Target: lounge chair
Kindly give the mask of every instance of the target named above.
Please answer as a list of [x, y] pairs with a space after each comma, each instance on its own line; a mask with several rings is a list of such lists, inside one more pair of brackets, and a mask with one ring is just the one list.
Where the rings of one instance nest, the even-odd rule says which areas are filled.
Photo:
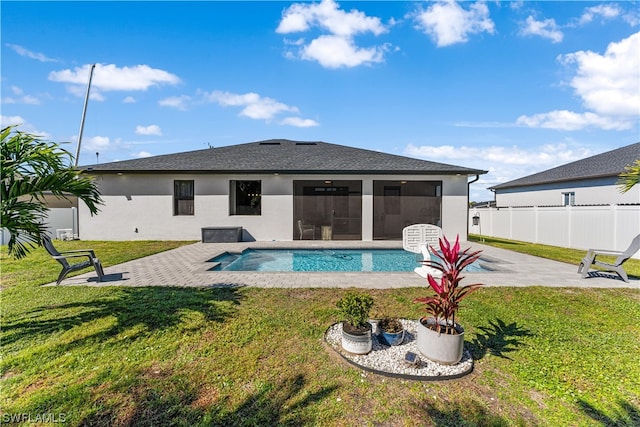
[[434, 277], [434, 278], [438, 278], [442, 277], [442, 271], [428, 266], [428, 262], [431, 261], [432, 257], [431, 253], [427, 245], [421, 245], [421, 251], [423, 258], [423, 265], [414, 269], [414, 272], [421, 276], [421, 277], [426, 278], [430, 275]]
[[421, 253], [423, 257], [422, 265], [414, 269], [415, 273], [424, 278], [430, 274], [434, 277], [438, 278], [442, 276], [442, 272], [429, 266], [425, 263], [431, 260], [430, 246], [437, 247], [439, 240], [443, 235], [442, 229], [436, 225], [428, 224], [414, 224], [403, 228], [403, 246], [404, 250], [415, 253]]
[[[42, 239], [42, 244], [49, 254], [62, 265], [62, 270], [59, 275], [56, 284], [58, 285], [65, 278], [68, 273], [84, 269], [93, 266], [98, 276], [98, 281], [102, 281], [104, 276], [103, 268], [99, 260], [96, 256], [93, 250], [89, 249], [83, 250], [75, 250], [59, 252], [53, 245], [51, 238], [45, 235]], [[68, 260], [74, 258], [87, 258], [86, 260], [69, 264]]]
[[[599, 267], [605, 271], [614, 272], [623, 280], [628, 283], [629, 282], [627, 274], [623, 268], [623, 264], [640, 249], [640, 235], [637, 235], [632, 241], [629, 247], [624, 252], [618, 251], [595, 249], [589, 249], [586, 255], [582, 260], [578, 268], [578, 273], [582, 273], [582, 278], [587, 278], [589, 270], [593, 265]], [[610, 256], [618, 256], [613, 263], [607, 263], [596, 259], [597, 255]]]
[[315, 240], [315, 226], [310, 224], [304, 224], [302, 220], [298, 220], [297, 222], [299, 231], [299, 239], [301, 240], [305, 238], [305, 235], [311, 235], [312, 240]]

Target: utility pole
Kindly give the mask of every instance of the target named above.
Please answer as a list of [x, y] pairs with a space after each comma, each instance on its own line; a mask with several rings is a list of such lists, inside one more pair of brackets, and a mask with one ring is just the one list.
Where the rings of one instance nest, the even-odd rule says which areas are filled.
[[94, 69], [97, 64], [92, 64], [90, 70], [86, 93], [81, 121], [79, 133], [76, 153], [75, 160], [75, 167], [79, 166], [78, 165], [79, 158], [82, 138], [84, 125], [88, 103], [90, 92], [91, 83]]

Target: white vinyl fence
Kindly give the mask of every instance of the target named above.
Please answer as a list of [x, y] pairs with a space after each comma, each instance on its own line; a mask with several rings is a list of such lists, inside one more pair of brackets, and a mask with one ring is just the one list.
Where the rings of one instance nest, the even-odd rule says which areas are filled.
[[[592, 248], [624, 251], [636, 235], [640, 234], [640, 205], [614, 205], [581, 206], [469, 208], [469, 233], [487, 236], [584, 250]], [[632, 257], [640, 259], [640, 250]]]
[[[47, 213], [47, 218], [45, 222], [47, 223], [47, 231], [52, 238], [56, 238], [57, 236], [56, 230], [64, 229], [71, 230], [72, 234], [78, 234], [77, 217], [77, 210], [74, 206], [70, 208], [50, 208]], [[7, 244], [11, 236], [6, 229], [0, 229], [0, 244], [4, 245]]]

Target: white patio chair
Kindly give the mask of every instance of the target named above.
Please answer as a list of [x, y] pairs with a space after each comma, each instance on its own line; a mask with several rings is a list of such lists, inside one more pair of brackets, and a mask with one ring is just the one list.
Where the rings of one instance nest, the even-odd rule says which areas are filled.
[[424, 278], [430, 274], [434, 277], [438, 278], [442, 276], [442, 272], [438, 270], [428, 266], [426, 262], [431, 260], [430, 246], [438, 247], [439, 240], [443, 235], [442, 229], [436, 225], [428, 224], [414, 224], [403, 228], [403, 248], [407, 251], [415, 253], [421, 253], [423, 257], [423, 265], [415, 268], [414, 272]]
[[315, 240], [315, 225], [309, 224], [304, 224], [302, 220], [298, 220], [297, 222], [299, 231], [299, 238], [300, 240], [305, 239], [305, 236], [311, 235], [311, 239]]
[[[616, 273], [621, 279], [628, 283], [629, 282], [627, 274], [623, 267], [623, 264], [640, 249], [640, 235], [637, 235], [632, 241], [628, 248], [624, 252], [599, 249], [589, 249], [586, 255], [582, 260], [578, 268], [578, 273], [582, 273], [582, 278], [586, 278], [589, 273], [589, 269], [593, 266], [599, 267], [605, 271]], [[609, 263], [597, 260], [596, 258], [598, 255], [609, 256], [618, 256], [613, 263]]]

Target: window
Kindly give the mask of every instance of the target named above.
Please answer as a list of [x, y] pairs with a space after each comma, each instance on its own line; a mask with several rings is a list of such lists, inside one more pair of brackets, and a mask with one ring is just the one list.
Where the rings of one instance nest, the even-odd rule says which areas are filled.
[[174, 180], [174, 215], [194, 215], [194, 180]]
[[575, 205], [575, 192], [568, 192], [566, 193], [562, 193], [563, 197], [563, 206], [571, 206]]
[[261, 181], [242, 181], [230, 180], [230, 215], [261, 215]]

